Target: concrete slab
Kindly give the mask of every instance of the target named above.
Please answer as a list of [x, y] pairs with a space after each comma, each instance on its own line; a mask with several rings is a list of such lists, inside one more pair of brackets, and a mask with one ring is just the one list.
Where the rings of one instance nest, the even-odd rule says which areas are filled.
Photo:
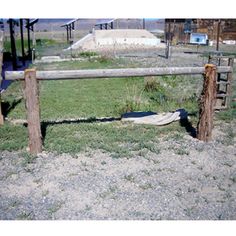
[[84, 51], [87, 50], [92, 50], [96, 51], [110, 49], [114, 50], [118, 50], [131, 47], [130, 46], [139, 48], [146, 47], [155, 47], [161, 45], [161, 40], [153, 35], [153, 34], [146, 30], [140, 29], [117, 29], [113, 30], [95, 30], [91, 33], [86, 36], [75, 43], [70, 47], [67, 50], [71, 49]]

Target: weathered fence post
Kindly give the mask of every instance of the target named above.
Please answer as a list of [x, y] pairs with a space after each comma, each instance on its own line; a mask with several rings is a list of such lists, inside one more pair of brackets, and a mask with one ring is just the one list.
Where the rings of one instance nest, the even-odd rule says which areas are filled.
[[212, 136], [213, 122], [214, 112], [214, 108], [216, 101], [216, 77], [217, 73], [216, 70], [216, 66], [212, 64], [206, 64], [205, 67], [204, 81], [202, 93], [200, 99], [199, 117], [199, 121], [197, 127], [197, 138], [200, 140], [207, 142], [211, 140]]
[[26, 69], [25, 72], [25, 95], [26, 103], [27, 115], [28, 127], [29, 141], [29, 145], [30, 153], [33, 154], [37, 154], [41, 152], [42, 152], [42, 137], [41, 133], [40, 116], [39, 96], [39, 92], [38, 83], [36, 76], [36, 70], [34, 69]]

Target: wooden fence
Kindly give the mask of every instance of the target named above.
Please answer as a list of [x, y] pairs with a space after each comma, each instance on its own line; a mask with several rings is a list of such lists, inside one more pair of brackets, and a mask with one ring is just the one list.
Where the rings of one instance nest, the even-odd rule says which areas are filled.
[[180, 67], [158, 68], [140, 68], [118, 69], [102, 69], [80, 70], [54, 71], [37, 71], [34, 69], [28, 69], [24, 71], [11, 71], [5, 72], [5, 79], [10, 80], [24, 80], [25, 84], [25, 94], [28, 126], [29, 142], [29, 146], [31, 154], [36, 154], [42, 152], [42, 140], [40, 120], [39, 94], [38, 81], [41, 80], [58, 80], [94, 78], [116, 78], [127, 77], [150, 76], [173, 75], [179, 75], [202, 74], [204, 77], [204, 84], [200, 100], [199, 115], [199, 121], [197, 127], [197, 138], [206, 142], [211, 140], [212, 134], [214, 109], [216, 98], [216, 82], [217, 74], [222, 73], [232, 73], [233, 69], [232, 66], [221, 66], [217, 67], [212, 64], [206, 64], [205, 67]]

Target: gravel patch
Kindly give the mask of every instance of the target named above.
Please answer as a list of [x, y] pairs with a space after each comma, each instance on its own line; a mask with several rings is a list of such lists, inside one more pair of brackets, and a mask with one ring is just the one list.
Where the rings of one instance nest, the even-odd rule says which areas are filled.
[[131, 158], [113, 158], [107, 153], [98, 150], [74, 155], [49, 153], [45, 152], [32, 159], [28, 159], [26, 154], [19, 152], [0, 152], [0, 220], [7, 220], [108, 220], [236, 220], [236, 152], [235, 145], [224, 146], [219, 139], [209, 143], [201, 142], [187, 135], [181, 138], [164, 137], [156, 146], [161, 150], [159, 154], [148, 151], [139, 153]]

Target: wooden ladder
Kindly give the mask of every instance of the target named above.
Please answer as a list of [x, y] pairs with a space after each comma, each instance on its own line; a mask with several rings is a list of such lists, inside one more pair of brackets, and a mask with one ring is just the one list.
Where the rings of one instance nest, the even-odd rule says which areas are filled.
[[[232, 88], [233, 72], [228, 72], [230, 73], [218, 73], [217, 78], [217, 91], [216, 104], [215, 109], [218, 110], [226, 109], [230, 108], [231, 101], [232, 97]], [[219, 56], [215, 55], [215, 56], [210, 55], [208, 59], [208, 63], [210, 64], [214, 64], [217, 66], [231, 66], [233, 69], [234, 57], [223, 56]]]

